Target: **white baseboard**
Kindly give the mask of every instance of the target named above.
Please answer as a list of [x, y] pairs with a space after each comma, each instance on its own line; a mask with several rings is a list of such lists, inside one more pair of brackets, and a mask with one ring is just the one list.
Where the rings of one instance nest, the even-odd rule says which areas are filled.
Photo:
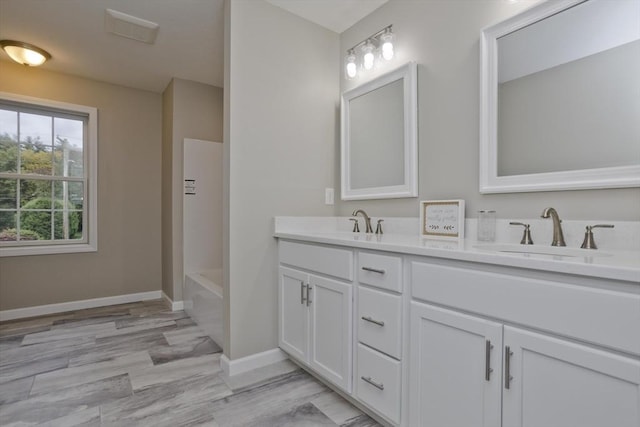
[[173, 301], [163, 290], [162, 293], [162, 298], [169, 302], [171, 307], [172, 312], [173, 311], [177, 311], [185, 309], [184, 308], [184, 301]]
[[241, 358], [232, 360], [228, 359], [226, 355], [222, 355], [220, 359], [221, 368], [226, 375], [231, 376], [236, 375], [259, 368], [287, 359], [288, 357], [281, 349], [277, 348]]
[[0, 321], [4, 321], [32, 317], [77, 310], [114, 305], [148, 300], [161, 299], [161, 291], [146, 292], [107, 297], [83, 300], [61, 303], [37, 306], [0, 311]]

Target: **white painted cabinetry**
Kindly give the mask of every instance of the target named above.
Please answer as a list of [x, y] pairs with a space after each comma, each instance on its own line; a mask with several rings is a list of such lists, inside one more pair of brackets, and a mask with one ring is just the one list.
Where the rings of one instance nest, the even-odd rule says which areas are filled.
[[305, 273], [289, 268], [279, 267], [279, 303], [279, 343], [280, 347], [292, 356], [301, 361], [307, 361], [309, 352], [309, 311], [306, 301], [307, 286], [309, 275]]
[[351, 391], [351, 371], [352, 359], [351, 354], [352, 332], [352, 286], [338, 281], [310, 275], [309, 280], [310, 288], [312, 292], [310, 296], [310, 348], [309, 365], [321, 375], [347, 391]]
[[357, 338], [355, 368], [356, 373], [355, 384], [355, 394], [357, 399], [390, 422], [397, 425], [401, 424], [402, 386], [402, 338], [403, 328], [402, 291], [403, 287], [402, 274], [402, 257], [385, 253], [363, 252], [357, 254], [358, 261], [357, 331]]
[[510, 380], [509, 389], [503, 389], [503, 426], [561, 427], [568, 426], [593, 427], [609, 426], [624, 427], [640, 427], [640, 361], [565, 340], [512, 327], [504, 326], [504, 343], [512, 353], [509, 357], [509, 370]]
[[410, 384], [409, 395], [410, 415], [409, 426], [457, 426], [482, 427], [499, 426], [501, 418], [501, 406], [502, 324], [421, 303], [411, 302], [411, 339]]
[[431, 257], [316, 243], [279, 240], [279, 346], [294, 359], [386, 424], [405, 427], [478, 427], [640, 427], [640, 292], [639, 283]]
[[[413, 296], [424, 300], [411, 302], [410, 399], [410, 426], [502, 426], [507, 427], [640, 426], [640, 361], [637, 354], [624, 355], [607, 347], [625, 350], [634, 349], [640, 336], [640, 300], [637, 294], [579, 286], [574, 284], [440, 265], [417, 262], [412, 265]], [[594, 309], [602, 311], [612, 325], [618, 322], [632, 321], [631, 328], [624, 322], [606, 338], [600, 325], [593, 325], [591, 319], [603, 317], [603, 313], [591, 314]], [[570, 292], [564, 312], [556, 311], [558, 301], [552, 298], [562, 296], [566, 290]], [[545, 332], [536, 332], [526, 328], [540, 324], [547, 326]], [[494, 292], [507, 282], [510, 287], [505, 293]], [[461, 310], [479, 312], [484, 316], [469, 315]], [[484, 315], [494, 318], [499, 313], [502, 321], [488, 320]], [[593, 304], [594, 293], [600, 296], [599, 304]], [[533, 311], [538, 314], [526, 323]], [[431, 302], [452, 307], [442, 308]], [[561, 316], [572, 316], [563, 322]], [[565, 335], [569, 328], [572, 335]]]
[[[280, 254], [281, 264], [292, 265], [292, 267], [279, 266], [279, 346], [291, 356], [340, 388], [348, 392], [351, 392], [352, 371], [352, 284], [343, 280], [338, 280], [327, 276], [331, 275], [349, 278], [352, 274], [352, 252], [347, 250], [286, 242], [281, 242]], [[317, 274], [295, 268], [296, 257], [306, 254], [320, 256], [320, 258], [308, 258], [297, 263], [308, 269], [313, 269]], [[326, 258], [338, 260], [335, 264], [325, 264]]]

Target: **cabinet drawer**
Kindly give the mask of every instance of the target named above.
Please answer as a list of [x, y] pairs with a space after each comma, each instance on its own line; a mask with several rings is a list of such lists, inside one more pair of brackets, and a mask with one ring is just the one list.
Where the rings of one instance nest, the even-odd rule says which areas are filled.
[[358, 337], [359, 341], [397, 359], [401, 358], [401, 297], [383, 292], [362, 287], [358, 287]]
[[358, 272], [358, 278], [359, 282], [373, 286], [398, 292], [402, 292], [402, 258], [395, 256], [385, 255], [363, 252], [359, 253]]
[[412, 297], [520, 324], [635, 354], [640, 354], [640, 340], [637, 335], [640, 322], [640, 295], [553, 281], [486, 271], [418, 262], [412, 262]]
[[297, 243], [283, 240], [279, 240], [279, 258], [281, 263], [286, 264], [351, 281], [353, 280], [353, 252], [350, 250], [331, 247], [308, 244]]
[[356, 394], [359, 399], [377, 412], [391, 420], [395, 423], [399, 423], [400, 419], [401, 371], [401, 363], [361, 344], [358, 344], [357, 369], [357, 387]]

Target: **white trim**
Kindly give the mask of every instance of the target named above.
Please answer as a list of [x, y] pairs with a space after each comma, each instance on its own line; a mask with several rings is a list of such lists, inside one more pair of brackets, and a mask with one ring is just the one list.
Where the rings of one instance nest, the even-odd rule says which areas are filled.
[[87, 244], [56, 244], [58, 245], [27, 246], [5, 247], [0, 247], [0, 257], [24, 256], [55, 254], [79, 253], [88, 252], [96, 252], [97, 248]]
[[32, 317], [83, 309], [107, 306], [148, 300], [161, 299], [161, 291], [151, 291], [146, 292], [106, 297], [52, 304], [0, 311], [0, 321], [4, 321]]
[[[341, 99], [341, 200], [381, 199], [418, 197], [418, 150], [417, 141], [418, 137], [417, 118], [417, 65], [414, 61], [404, 65], [362, 85], [343, 93]], [[353, 189], [351, 185], [350, 158], [350, 119], [349, 102], [353, 99], [399, 80], [403, 80], [404, 130], [404, 180], [403, 184]]]
[[233, 376], [266, 366], [289, 358], [281, 349], [277, 348], [241, 358], [232, 360], [228, 359], [227, 355], [222, 355], [220, 359], [220, 366], [224, 373], [229, 376]]
[[58, 254], [70, 253], [93, 252], [98, 251], [98, 187], [97, 183], [98, 175], [98, 109], [93, 107], [56, 101], [0, 91], [0, 99], [10, 101], [61, 110], [87, 115], [87, 143], [83, 150], [84, 162], [89, 174], [82, 179], [86, 182], [85, 195], [86, 204], [83, 208], [83, 221], [87, 225], [83, 227], [87, 230], [85, 239], [81, 243], [34, 245], [30, 246], [8, 245], [0, 248], [0, 257], [11, 256]]
[[479, 190], [481, 194], [590, 189], [640, 187], [640, 169], [638, 165], [530, 174], [498, 176], [497, 163], [497, 116], [498, 64], [497, 39], [505, 35], [534, 23], [583, 2], [585, 0], [559, 0], [557, 1], [540, 3], [504, 21], [483, 30], [480, 39], [480, 134], [479, 157]]
[[163, 290], [162, 293], [162, 298], [167, 301], [170, 305], [172, 311], [176, 311], [183, 310], [184, 308], [184, 301], [173, 301]]

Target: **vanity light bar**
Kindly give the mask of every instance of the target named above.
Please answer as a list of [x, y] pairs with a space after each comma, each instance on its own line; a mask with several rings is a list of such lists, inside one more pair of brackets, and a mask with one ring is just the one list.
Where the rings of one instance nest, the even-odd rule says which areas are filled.
[[[345, 59], [345, 70], [347, 79], [354, 79], [358, 74], [358, 68], [368, 71], [374, 67], [377, 54], [385, 60], [390, 61], [394, 56], [394, 37], [391, 24], [356, 44], [347, 50], [347, 55]], [[360, 59], [360, 63], [358, 65], [358, 59]]]

